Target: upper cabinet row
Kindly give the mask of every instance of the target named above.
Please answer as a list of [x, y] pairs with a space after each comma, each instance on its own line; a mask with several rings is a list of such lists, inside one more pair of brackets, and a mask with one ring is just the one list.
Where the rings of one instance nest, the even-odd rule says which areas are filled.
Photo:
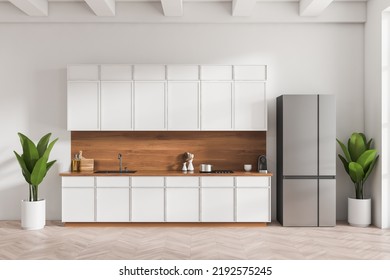
[[68, 130], [243, 130], [267, 130], [267, 112], [265, 91], [266, 71], [266, 66], [249, 65], [247, 66], [207, 65], [70, 65], [68, 69]]

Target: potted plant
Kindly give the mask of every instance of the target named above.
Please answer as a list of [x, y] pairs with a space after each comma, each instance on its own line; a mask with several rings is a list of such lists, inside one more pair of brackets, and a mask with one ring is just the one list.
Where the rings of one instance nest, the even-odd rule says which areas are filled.
[[38, 199], [38, 187], [45, 177], [48, 171], [57, 160], [49, 161], [49, 156], [52, 149], [58, 138], [49, 143], [51, 132], [43, 136], [36, 145], [26, 136], [21, 133], [18, 133], [23, 151], [23, 154], [21, 155], [14, 151], [16, 157], [22, 170], [22, 174], [29, 185], [29, 200], [22, 200], [21, 205], [21, 228], [31, 230], [44, 228], [46, 216], [45, 209], [45, 199]]
[[337, 139], [338, 142], [345, 156], [338, 155], [343, 164], [346, 171], [354, 184], [356, 197], [354, 198], [348, 198], [348, 223], [354, 226], [367, 226], [371, 224], [371, 198], [365, 198], [364, 184], [371, 173], [377, 161], [379, 156], [376, 149], [371, 149], [372, 139], [368, 141], [363, 133], [355, 133], [350, 136], [347, 146]]

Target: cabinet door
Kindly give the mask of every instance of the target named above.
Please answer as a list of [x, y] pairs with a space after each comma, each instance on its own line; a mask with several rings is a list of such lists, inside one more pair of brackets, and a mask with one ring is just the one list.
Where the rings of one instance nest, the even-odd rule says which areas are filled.
[[131, 218], [132, 222], [164, 222], [164, 188], [132, 188], [132, 216]]
[[142, 65], [134, 65], [134, 80], [145, 81], [152, 81], [165, 80], [166, 76], [165, 69], [165, 65], [151, 65], [146, 64]]
[[131, 102], [132, 98], [132, 82], [101, 82], [101, 130], [131, 130], [132, 127], [131, 123], [132, 109], [131, 111], [132, 106]]
[[265, 83], [261, 82], [235, 82], [234, 104], [235, 110], [235, 130], [267, 130], [267, 112], [266, 108], [265, 87]]
[[94, 211], [94, 188], [86, 188], [82, 187], [70, 188], [66, 188], [62, 187], [62, 222], [94, 222], [95, 218]]
[[232, 80], [233, 75], [232, 74], [232, 66], [226, 65], [202, 65], [201, 68], [201, 80], [216, 81], [221, 81]]
[[166, 188], [166, 222], [199, 222], [199, 188]]
[[132, 66], [123, 64], [124, 65], [118, 65], [112, 64], [114, 65], [101, 65], [101, 80], [104, 81], [128, 81], [132, 80]]
[[129, 188], [120, 188], [110, 187], [108, 188], [97, 188], [96, 196], [96, 205], [97, 213], [96, 222], [129, 222], [129, 206], [130, 202], [129, 193]]
[[199, 130], [199, 82], [168, 82], [168, 130]]
[[99, 130], [99, 82], [68, 82], [68, 87], [67, 98], [68, 130]]
[[199, 80], [199, 66], [197, 65], [168, 65], [167, 68], [167, 80], [184, 81]]
[[234, 222], [234, 188], [220, 188], [202, 188], [201, 195], [201, 222]]
[[237, 210], [236, 219], [237, 222], [270, 222], [270, 188], [237, 188], [236, 199], [236, 212]]
[[134, 109], [135, 110], [134, 115], [135, 130], [165, 130], [165, 82], [135, 82], [134, 89], [134, 100], [135, 104]]
[[67, 77], [68, 81], [97, 81], [99, 78], [99, 66], [97, 65], [91, 65], [85, 64], [87, 65], [69, 65], [67, 68]]
[[201, 96], [201, 130], [232, 130], [232, 82], [202, 82], [201, 89], [202, 87]]
[[256, 81], [265, 81], [266, 79], [266, 66], [264, 65], [247, 65], [245, 66], [234, 66], [234, 78], [235, 80]]

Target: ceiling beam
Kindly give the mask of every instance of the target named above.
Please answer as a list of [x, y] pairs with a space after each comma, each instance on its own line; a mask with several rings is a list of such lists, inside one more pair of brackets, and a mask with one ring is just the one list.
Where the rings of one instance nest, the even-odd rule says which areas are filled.
[[85, 1], [92, 10], [97, 16], [115, 16], [115, 0], [85, 0]]
[[256, 0], [233, 0], [232, 3], [232, 15], [235, 16], [249, 16], [252, 14], [254, 6], [255, 6], [256, 2]]
[[183, 14], [183, 0], [161, 0], [161, 2], [163, 10], [165, 16], [182, 16]]
[[12, 4], [21, 10], [25, 13], [30, 16], [48, 16], [48, 0], [9, 0]]
[[318, 16], [335, 0], [300, 0], [300, 16]]

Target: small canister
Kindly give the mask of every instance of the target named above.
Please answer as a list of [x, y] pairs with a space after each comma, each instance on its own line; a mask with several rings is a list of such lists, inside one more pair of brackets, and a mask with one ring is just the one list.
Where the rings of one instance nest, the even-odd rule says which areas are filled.
[[80, 170], [80, 160], [76, 159], [72, 159], [71, 166], [71, 172], [79, 172]]

